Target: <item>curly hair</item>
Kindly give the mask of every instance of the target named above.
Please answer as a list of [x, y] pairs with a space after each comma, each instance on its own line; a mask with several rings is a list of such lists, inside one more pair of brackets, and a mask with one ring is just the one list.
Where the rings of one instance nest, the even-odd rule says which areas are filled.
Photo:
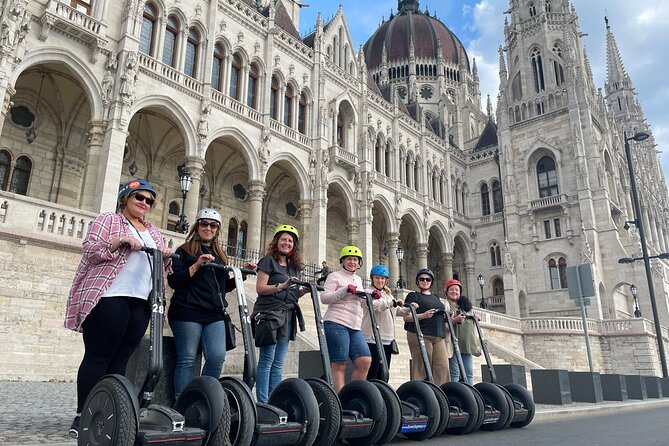
[[276, 234], [272, 239], [268, 245], [266, 251], [266, 255], [272, 256], [278, 263], [280, 256], [278, 246], [278, 240], [280, 236], [283, 232], [290, 234], [293, 240], [293, 249], [290, 255], [286, 256], [288, 264], [292, 264], [300, 272], [304, 267], [301, 257], [300, 252], [299, 240], [297, 240], [293, 233], [283, 231]]

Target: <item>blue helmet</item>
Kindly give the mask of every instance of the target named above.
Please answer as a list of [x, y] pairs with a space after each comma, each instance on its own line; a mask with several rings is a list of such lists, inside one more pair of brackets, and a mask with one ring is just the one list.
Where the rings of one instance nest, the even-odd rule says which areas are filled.
[[132, 192], [143, 190], [148, 192], [155, 198], [157, 194], [155, 190], [151, 184], [147, 181], [143, 179], [136, 179], [128, 182], [122, 186], [118, 193], [118, 198], [119, 200], [130, 195]]
[[373, 275], [381, 276], [387, 278], [389, 277], [389, 270], [386, 266], [382, 265], [376, 265], [371, 269], [370, 273], [370, 277]]

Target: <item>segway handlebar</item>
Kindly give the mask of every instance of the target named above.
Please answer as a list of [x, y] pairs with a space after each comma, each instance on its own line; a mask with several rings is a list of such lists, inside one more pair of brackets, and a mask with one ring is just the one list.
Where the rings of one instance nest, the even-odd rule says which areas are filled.
[[[210, 262], [202, 263], [202, 267], [207, 267], [224, 270], [230, 272], [236, 267], [227, 265]], [[256, 275], [257, 271], [245, 268], [239, 268], [240, 272], [245, 275]]]
[[313, 285], [317, 291], [324, 291], [324, 287], [321, 286], [307, 281], [300, 280], [295, 278], [291, 278], [290, 280], [291, 284], [299, 285], [305, 287], [305, 288], [309, 288]]
[[[161, 252], [156, 248], [145, 247], [141, 247], [139, 250], [152, 255], [157, 251]], [[181, 255], [174, 253], [172, 253], [169, 257], [170, 259], [175, 260], [179, 259]], [[127, 246], [126, 242], [121, 244]]]

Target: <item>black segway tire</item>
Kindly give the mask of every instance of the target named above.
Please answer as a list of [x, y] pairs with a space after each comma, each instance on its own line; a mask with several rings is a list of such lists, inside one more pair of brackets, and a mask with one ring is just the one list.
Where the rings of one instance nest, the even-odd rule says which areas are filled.
[[531, 393], [524, 387], [518, 384], [512, 383], [504, 386], [511, 395], [515, 403], [519, 403], [522, 407], [528, 411], [528, 415], [526, 419], [522, 421], [513, 422], [509, 423], [511, 427], [520, 428], [527, 426], [533, 420], [535, 413], [535, 405]]
[[310, 386], [315, 396], [318, 403], [319, 415], [319, 426], [317, 436], [312, 446], [332, 446], [336, 441], [340, 428], [342, 417], [342, 409], [340, 403], [336, 394], [330, 385], [321, 379], [311, 378], [305, 380]]
[[339, 397], [343, 410], [354, 410], [360, 413], [365, 417], [374, 421], [374, 425], [371, 432], [365, 437], [348, 438], [347, 441], [351, 446], [367, 446], [376, 444], [384, 433], [387, 422], [387, 416], [383, 399], [380, 392], [375, 385], [370, 382], [361, 380], [351, 382], [343, 387], [339, 393]]
[[428, 381], [422, 381], [425, 383], [432, 389], [437, 399], [439, 404], [440, 414], [440, 419], [439, 424], [433, 436], [434, 437], [441, 436], [445, 431], [448, 425], [450, 415], [449, 404], [448, 399], [443, 391], [440, 387], [433, 383]]
[[312, 446], [318, 434], [320, 420], [318, 402], [311, 387], [306, 381], [296, 378], [288, 378], [279, 383], [272, 392], [268, 400], [268, 404], [278, 408], [286, 412], [288, 417], [288, 422], [295, 422], [304, 425], [304, 430], [296, 446]]
[[502, 385], [498, 385], [503, 392], [507, 401], [509, 409], [509, 415], [508, 419], [505, 424], [500, 429], [507, 429], [513, 421], [515, 414], [515, 406], [514, 401], [512, 397], [508, 391]]
[[133, 446], [137, 435], [137, 416], [129, 390], [116, 376], [106, 376], [95, 385], [85, 402], [82, 411], [79, 428], [78, 445], [83, 446], [91, 445], [102, 446]]
[[192, 379], [182, 391], [175, 404], [175, 409], [184, 416], [186, 427], [193, 427], [202, 429], [209, 433], [202, 445], [209, 446], [224, 446], [229, 437], [231, 418], [229, 402], [223, 389], [217, 379], [209, 376], [200, 376]]
[[494, 423], [480, 425], [482, 430], [491, 431], [496, 431], [502, 429], [504, 425], [509, 419], [509, 406], [504, 391], [499, 388], [497, 384], [482, 382], [484, 383], [478, 383], [474, 386], [480, 393], [483, 398], [485, 404], [499, 411], [500, 413], [499, 419]]
[[384, 381], [374, 379], [370, 381], [378, 388], [384, 401], [387, 415], [387, 420], [386, 427], [382, 435], [376, 443], [378, 445], [383, 445], [389, 442], [393, 439], [400, 429], [402, 421], [402, 409], [400, 399], [393, 389]]
[[470, 390], [474, 396], [476, 400], [478, 409], [478, 418], [475, 424], [469, 433], [477, 431], [481, 428], [485, 417], [485, 404], [483, 398], [478, 390], [474, 386], [469, 384], [465, 384]]
[[446, 429], [446, 433], [459, 435], [464, 434], [468, 434], [479, 428], [482, 421], [482, 417], [480, 413], [484, 410], [479, 408], [479, 404], [474, 394], [476, 390], [464, 384], [456, 382], [451, 382], [440, 385], [440, 387], [446, 396], [451, 406], [456, 406], [461, 410], [469, 414], [469, 418], [464, 426], [449, 428]]
[[229, 442], [230, 446], [250, 446], [252, 442], [257, 422], [257, 415], [254, 401], [249, 389], [242, 381], [235, 378], [224, 378], [219, 379], [220, 384], [226, 393], [230, 409], [231, 421], [229, 433]]
[[398, 388], [397, 393], [401, 400], [412, 404], [420, 408], [420, 413], [428, 416], [428, 421], [426, 430], [419, 432], [408, 432], [404, 434], [407, 439], [421, 441], [430, 438], [435, 435], [440, 423], [441, 417], [441, 411], [438, 400], [433, 391], [426, 382], [418, 381], [408, 381]]

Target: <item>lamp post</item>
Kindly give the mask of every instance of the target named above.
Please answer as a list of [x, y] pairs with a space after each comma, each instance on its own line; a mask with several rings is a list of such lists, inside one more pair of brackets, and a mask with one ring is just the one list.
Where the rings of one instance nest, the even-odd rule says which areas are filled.
[[404, 252], [403, 248], [399, 247], [396, 250], [396, 254], [399, 264], [399, 277], [397, 281], [397, 288], [400, 289], [404, 289], [405, 285], [405, 283], [402, 274], [402, 261], [404, 256]]
[[632, 284], [630, 287], [631, 292], [633, 297], [634, 309], [634, 317], [638, 318], [642, 317], [642, 315], [639, 308], [637, 296], [638, 290], [636, 286], [637, 285]]
[[667, 366], [661, 327], [659, 319], [652, 276], [650, 262], [643, 225], [640, 205], [632, 160], [631, 151], [629, 141], [633, 140], [638, 142], [646, 139], [650, 136], [647, 133], [639, 132], [628, 138], [625, 131], [624, 136], [625, 152], [628, 165], [635, 217], [634, 223], [638, 229], [642, 251], [642, 259], [644, 263], [651, 307], [653, 315], [659, 354], [663, 377], [669, 377]]
[[180, 184], [180, 188], [182, 193], [182, 205], [180, 215], [176, 227], [177, 232], [183, 233], [187, 233], [189, 225], [186, 220], [185, 213], [185, 203], [187, 195], [192, 185], [192, 178], [188, 170], [183, 166], [179, 166], [178, 171]]
[[484, 288], [485, 279], [483, 275], [479, 274], [477, 278], [477, 280], [480, 286], [481, 292], [480, 308], [485, 309], [487, 306], [487, 304], [484, 297], [483, 286]]

